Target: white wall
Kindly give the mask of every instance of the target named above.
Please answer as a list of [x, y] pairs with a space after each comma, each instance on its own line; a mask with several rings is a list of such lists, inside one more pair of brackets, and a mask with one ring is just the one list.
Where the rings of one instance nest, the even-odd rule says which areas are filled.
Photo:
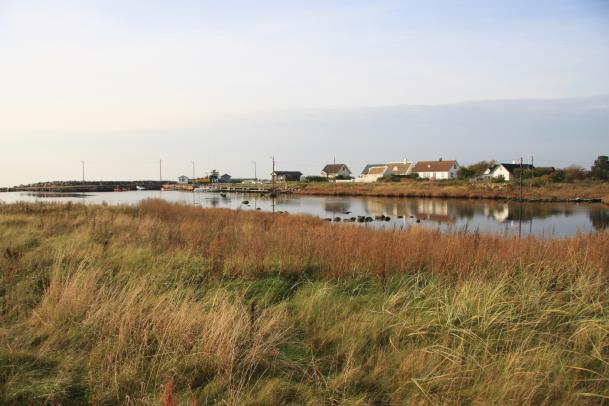
[[491, 173], [491, 177], [496, 179], [502, 177], [503, 177], [505, 181], [509, 181], [511, 176], [509, 171], [506, 170], [503, 166], [499, 166], [492, 172]]

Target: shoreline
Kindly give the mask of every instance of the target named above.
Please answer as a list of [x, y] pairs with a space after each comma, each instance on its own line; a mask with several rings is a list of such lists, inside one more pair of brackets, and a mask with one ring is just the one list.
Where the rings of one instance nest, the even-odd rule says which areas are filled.
[[359, 184], [355, 183], [347, 184], [308, 184], [292, 192], [296, 195], [323, 196], [356, 196], [410, 198], [468, 199], [475, 200], [501, 200], [517, 202], [538, 203], [600, 203], [609, 204], [609, 183], [605, 182], [583, 183], [564, 183], [540, 186], [525, 185], [522, 199], [521, 200], [518, 186], [510, 184], [473, 184], [459, 181], [443, 183], [421, 182], [414, 182]]

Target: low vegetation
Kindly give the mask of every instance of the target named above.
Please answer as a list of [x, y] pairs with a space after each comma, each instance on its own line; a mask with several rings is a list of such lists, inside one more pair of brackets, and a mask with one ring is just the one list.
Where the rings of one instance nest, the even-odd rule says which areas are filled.
[[[311, 183], [303, 185], [296, 193], [314, 195], [382, 196], [397, 197], [416, 197], [502, 199], [520, 199], [520, 186], [518, 182], [500, 182], [459, 180], [439, 181], [401, 179], [401, 182], [351, 183]], [[597, 180], [583, 180], [571, 182], [546, 182], [541, 178], [526, 179], [523, 183], [523, 199], [537, 201], [563, 201], [581, 199], [600, 199], [604, 196], [609, 195], [609, 182]]]
[[214, 209], [204, 210], [152, 200], [130, 207], [36, 204], [0, 205], [0, 239], [2, 279], [0, 293], [0, 404], [99, 404], [405, 404], [409, 403], [596, 404], [609, 400], [609, 233], [601, 232], [554, 240], [522, 239], [465, 233], [443, 234], [418, 228], [401, 231], [378, 231], [357, 225], [329, 224], [311, 217]]

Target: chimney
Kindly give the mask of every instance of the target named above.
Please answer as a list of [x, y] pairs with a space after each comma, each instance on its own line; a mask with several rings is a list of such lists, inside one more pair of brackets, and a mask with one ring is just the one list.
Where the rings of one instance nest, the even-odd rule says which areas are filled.
[[441, 157], [437, 160], [440, 162], [442, 162], [443, 158]]
[[407, 160], [406, 156], [403, 160], [403, 163], [406, 164], [407, 164]]

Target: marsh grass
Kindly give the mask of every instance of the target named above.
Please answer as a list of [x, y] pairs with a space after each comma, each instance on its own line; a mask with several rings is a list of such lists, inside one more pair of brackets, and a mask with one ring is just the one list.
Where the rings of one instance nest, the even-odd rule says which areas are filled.
[[378, 231], [350, 225], [330, 225], [312, 217], [220, 210], [203, 210], [151, 200], [134, 207], [34, 204], [0, 205], [0, 245], [3, 277], [0, 293], [0, 404], [101, 404], [435, 404], [454, 403], [531, 404], [596, 404], [609, 401], [609, 236], [605, 231], [556, 240], [522, 239], [462, 233], [442, 234], [418, 228], [402, 232]]
[[[507, 183], [473, 182], [464, 180], [434, 181], [405, 179], [400, 182], [381, 183], [339, 183], [315, 182], [307, 184], [295, 191], [295, 193], [310, 195], [380, 196], [399, 197], [446, 198], [491, 199], [517, 199], [521, 196], [518, 182]], [[523, 196], [527, 199], [546, 201], [561, 201], [580, 198], [589, 198], [600, 199], [609, 193], [609, 182], [604, 181], [590, 180], [577, 181], [569, 183], [540, 183], [537, 179], [524, 181]]]

